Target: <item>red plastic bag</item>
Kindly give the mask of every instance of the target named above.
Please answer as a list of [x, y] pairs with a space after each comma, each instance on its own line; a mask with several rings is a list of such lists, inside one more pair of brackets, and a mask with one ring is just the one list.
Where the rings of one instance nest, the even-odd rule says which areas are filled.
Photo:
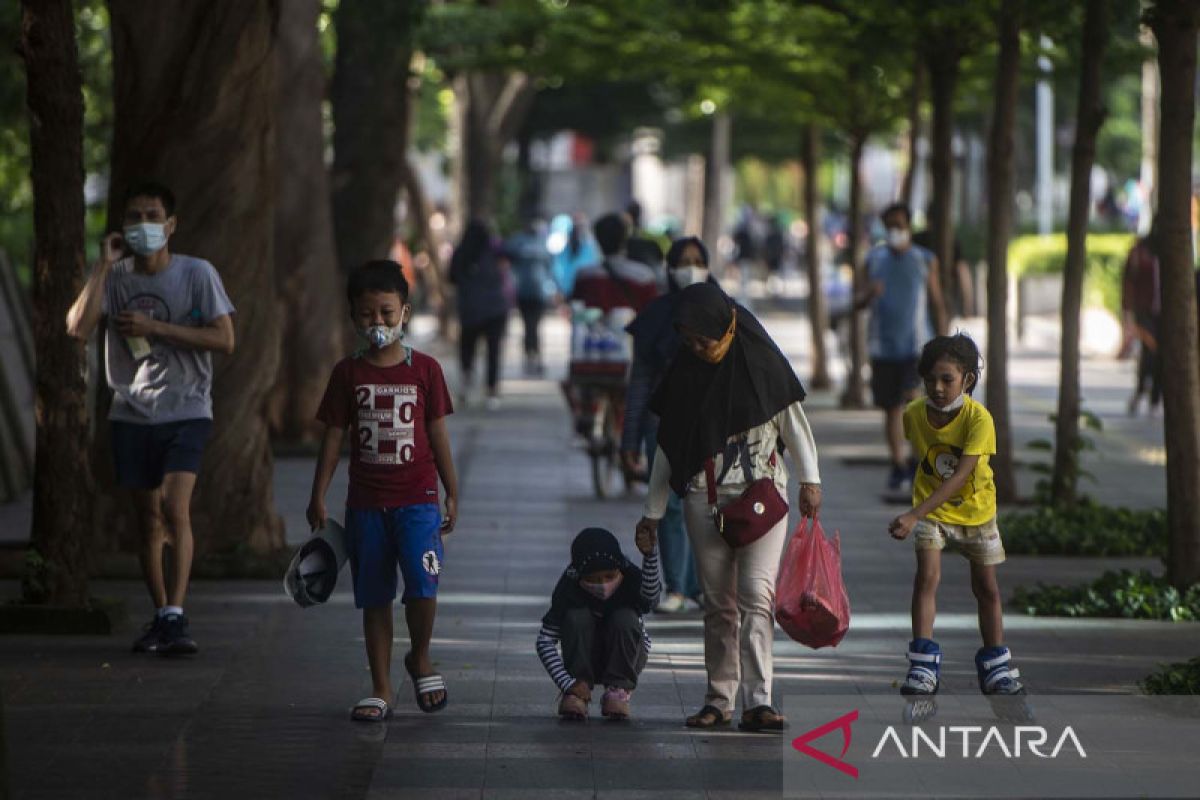
[[793, 640], [815, 649], [838, 644], [847, 632], [850, 622], [850, 603], [841, 574], [840, 536], [836, 531], [832, 539], [826, 538], [819, 520], [814, 520], [806, 527], [807, 520], [801, 520], [786, 551], [777, 583], [775, 618], [779, 625]]

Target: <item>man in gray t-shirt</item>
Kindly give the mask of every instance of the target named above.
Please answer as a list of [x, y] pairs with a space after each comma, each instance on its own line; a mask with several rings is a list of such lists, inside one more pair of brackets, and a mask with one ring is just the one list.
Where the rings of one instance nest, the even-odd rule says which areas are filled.
[[918, 358], [924, 345], [934, 334], [945, 330], [946, 324], [936, 256], [911, 242], [911, 213], [906, 205], [897, 203], [887, 207], [880, 216], [887, 232], [887, 242], [872, 249], [867, 256], [864, 269], [868, 276], [865, 287], [856, 300], [859, 306], [872, 306], [868, 334], [872, 392], [875, 405], [884, 412], [884, 431], [892, 463], [887, 483], [888, 494], [897, 496], [909, 493], [916, 461], [909, 456], [902, 423], [904, 407], [917, 396], [921, 381], [917, 373]]
[[[157, 610], [154, 618], [134, 645], [135, 652], [189, 654], [197, 652], [183, 608], [191, 567], [193, 545], [189, 507], [205, 444], [212, 427], [212, 351], [232, 353], [234, 346], [233, 307], [213, 266], [202, 259], [170, 253], [167, 243], [177, 224], [172, 193], [164, 186], [147, 182], [133, 187], [126, 196], [123, 233], [110, 233], [103, 242], [100, 262], [67, 315], [68, 334], [86, 340], [104, 319], [106, 375], [114, 395], [110, 418], [117, 483], [133, 492], [142, 534], [141, 563], [146, 584]], [[164, 547], [171, 543], [169, 587], [164, 577]]]

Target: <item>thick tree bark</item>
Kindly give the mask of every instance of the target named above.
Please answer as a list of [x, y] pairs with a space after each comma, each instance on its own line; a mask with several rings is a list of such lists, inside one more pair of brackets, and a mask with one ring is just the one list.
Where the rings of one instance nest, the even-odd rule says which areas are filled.
[[528, 75], [519, 72], [507, 73], [474, 71], [466, 74], [458, 83], [461, 115], [462, 200], [466, 221], [475, 219], [493, 222], [496, 182], [500, 172], [504, 147], [515, 137], [530, 110], [536, 91], [535, 83]]
[[801, 158], [803, 170], [803, 193], [804, 213], [808, 227], [805, 250], [809, 289], [808, 307], [812, 340], [812, 372], [809, 380], [812, 389], [821, 390], [831, 388], [832, 382], [829, 374], [825, 335], [829, 328], [828, 313], [822, 280], [820, 247], [822, 236], [822, 225], [818, 183], [819, 143], [818, 133], [814, 124], [804, 126], [801, 148]]
[[1200, 581], [1200, 357], [1198, 353], [1197, 302], [1192, 262], [1192, 231], [1190, 221], [1195, 105], [1194, 89], [1197, 65], [1197, 32], [1200, 27], [1200, 8], [1187, 0], [1158, 0], [1148, 16], [1158, 42], [1158, 56], [1161, 78], [1161, 121], [1159, 131], [1159, 183], [1156, 231], [1161, 274], [1162, 319], [1160, 340], [1164, 362], [1163, 379], [1167, 461], [1167, 502], [1170, 537], [1167, 562], [1169, 580], [1180, 590]]
[[1051, 499], [1057, 505], [1073, 505], [1076, 499], [1079, 454], [1080, 378], [1080, 315], [1086, 259], [1086, 242], [1090, 205], [1090, 177], [1094, 161], [1097, 135], [1106, 113], [1102, 99], [1101, 68], [1109, 34], [1109, 0], [1088, 0], [1085, 14], [1081, 71], [1077, 106], [1075, 139], [1072, 152], [1072, 166], [1067, 234], [1068, 244], [1063, 279], [1059, 394], [1057, 415], [1054, 465], [1051, 480]]
[[910, 89], [908, 117], [908, 163], [904, 174], [900, 191], [899, 200], [912, 209], [914, 187], [919, 158], [919, 143], [921, 131], [921, 107], [925, 70], [924, 61], [918, 52], [913, 68], [912, 83]]
[[958, 312], [960, 306], [955, 275], [954, 252], [955, 237], [952, 220], [954, 107], [959, 70], [960, 53], [951, 46], [940, 46], [930, 49], [927, 58], [932, 102], [931, 165], [932, 186], [931, 207], [927, 225], [932, 234], [935, 255], [939, 263], [942, 289], [948, 317]]
[[[856, 132], [852, 137], [850, 153], [850, 185], [847, 229], [853, 275], [853, 296], [858, 297], [865, 290], [866, 276], [860, 245], [862, 234], [862, 193], [861, 162], [867, 136]], [[863, 372], [866, 361], [865, 311], [857, 308], [850, 315], [850, 369], [846, 388], [840, 405], [846, 408], [862, 408], [866, 406], [866, 399]]]
[[346, 315], [333, 232], [328, 176], [324, 159], [325, 144], [321, 111], [326, 86], [317, 30], [320, 0], [289, 0], [280, 6], [277, 55], [278, 65], [277, 178], [275, 216], [275, 270], [284, 327], [280, 355], [280, 369], [268, 408], [272, 433], [287, 442], [312, 441], [319, 435], [315, 416], [328, 376], [344, 349], [342, 320]]
[[274, 506], [266, 405], [279, 365], [280, 330], [273, 258], [275, 170], [275, 33], [278, 5], [268, 0], [211, 0], [149, 5], [136, 0], [109, 0], [113, 40], [115, 124], [109, 218], [115, 228], [120, 224], [124, 188], [141, 176], [152, 176], [171, 186], [177, 196], [178, 229], [171, 242], [172, 250], [205, 258], [215, 265], [236, 308], [237, 350], [230, 358], [216, 357], [213, 394], [215, 427], [207, 448], [192, 512], [198, 552], [226, 553], [243, 546], [264, 554], [284, 547], [284, 528]]
[[21, 49], [26, 67], [34, 204], [35, 251], [34, 256], [33, 322], [36, 360], [36, 448], [31, 542], [33, 558], [22, 586], [25, 601], [79, 607], [87, 601], [87, 554], [91, 540], [93, 482], [87, 460], [78, 457], [90, 439], [84, 345], [64, 333], [66, 313], [82, 285], [84, 267], [83, 134], [83, 99], [74, 30], [73, 3], [69, 0], [22, 0]]
[[334, 162], [332, 176], [333, 210], [338, 259], [343, 271], [348, 271], [368, 260], [388, 257], [395, 233], [395, 207], [405, 178], [410, 116], [412, 112], [407, 85], [413, 53], [413, 34], [424, 4], [418, 0], [341, 0], [334, 16], [338, 42], [332, 97], [334, 125]]
[[1007, 252], [1011, 226], [1014, 178], [1013, 163], [1013, 141], [1020, 62], [1020, 0], [1002, 0], [998, 20], [999, 48], [994, 85], [994, 99], [988, 154], [987, 312], [988, 330], [986, 393], [987, 405], [995, 423], [996, 451], [990, 461], [993, 470], [998, 501], [1011, 503], [1017, 496], [1015, 477], [1008, 383], [1007, 303], [1008, 299]]

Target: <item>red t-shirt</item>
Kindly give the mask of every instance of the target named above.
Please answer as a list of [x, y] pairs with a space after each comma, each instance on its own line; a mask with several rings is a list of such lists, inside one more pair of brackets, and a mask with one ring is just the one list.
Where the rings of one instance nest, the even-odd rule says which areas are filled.
[[438, 473], [428, 434], [429, 424], [451, 413], [452, 404], [440, 365], [434, 358], [411, 350], [411, 360], [391, 367], [378, 367], [361, 358], [345, 358], [335, 366], [317, 415], [318, 420], [330, 426], [340, 428], [352, 427], [347, 507], [355, 509], [388, 508], [438, 502]]

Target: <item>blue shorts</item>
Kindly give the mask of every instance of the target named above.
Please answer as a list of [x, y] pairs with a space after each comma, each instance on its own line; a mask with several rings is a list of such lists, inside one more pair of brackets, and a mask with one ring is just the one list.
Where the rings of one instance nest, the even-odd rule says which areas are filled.
[[111, 437], [117, 483], [125, 489], [153, 490], [160, 487], [165, 475], [172, 472], [198, 473], [206, 443], [213, 425], [212, 419], [201, 418], [160, 424], [142, 424], [112, 420], [111, 425]]
[[395, 600], [397, 592], [397, 565], [404, 578], [403, 600], [436, 598], [443, 556], [443, 548], [440, 531], [442, 519], [438, 503], [429, 503], [386, 509], [347, 509], [345, 521], [349, 562], [351, 567], [356, 608], [386, 607]]

